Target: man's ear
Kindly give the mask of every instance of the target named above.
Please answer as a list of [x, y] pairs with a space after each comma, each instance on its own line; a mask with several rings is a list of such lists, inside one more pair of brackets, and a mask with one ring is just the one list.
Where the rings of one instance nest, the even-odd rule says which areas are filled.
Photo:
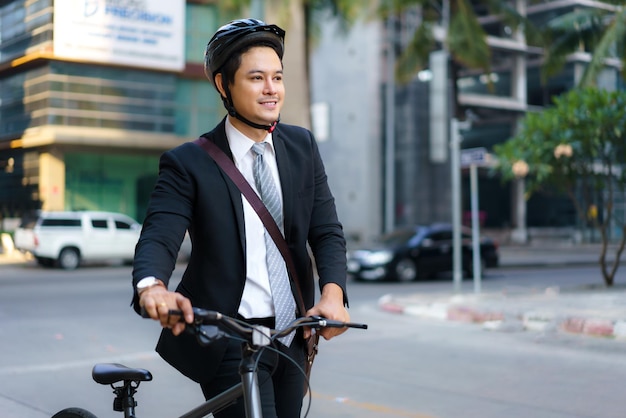
[[215, 85], [217, 89], [221, 96], [222, 97], [226, 97], [225, 88], [224, 90], [223, 83], [223, 78], [221, 73], [217, 73], [214, 78]]

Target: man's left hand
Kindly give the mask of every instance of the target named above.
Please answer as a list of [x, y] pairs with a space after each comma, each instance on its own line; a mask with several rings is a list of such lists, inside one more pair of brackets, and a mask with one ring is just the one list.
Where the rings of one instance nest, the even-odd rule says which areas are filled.
[[[343, 290], [339, 285], [332, 283], [328, 283], [323, 287], [320, 301], [307, 312], [307, 316], [320, 316], [330, 320], [345, 322], [350, 322], [350, 316], [343, 303], [344, 299]], [[348, 328], [323, 328], [318, 331], [324, 339], [328, 340], [345, 332]], [[311, 335], [311, 330], [305, 327], [304, 332], [305, 339]]]

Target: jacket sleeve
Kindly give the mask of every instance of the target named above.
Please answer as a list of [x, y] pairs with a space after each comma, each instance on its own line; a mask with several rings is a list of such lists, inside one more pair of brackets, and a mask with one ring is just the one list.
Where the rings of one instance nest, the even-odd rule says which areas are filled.
[[[160, 160], [158, 180], [152, 193], [142, 231], [135, 250], [135, 255], [133, 263], [133, 290], [139, 280], [145, 277], [154, 276], [161, 280], [167, 285], [175, 266], [181, 244], [190, 222], [195, 191], [194, 183], [177, 153], [172, 150], [163, 154]], [[137, 294], [134, 290], [133, 303], [135, 310], [139, 311]]]

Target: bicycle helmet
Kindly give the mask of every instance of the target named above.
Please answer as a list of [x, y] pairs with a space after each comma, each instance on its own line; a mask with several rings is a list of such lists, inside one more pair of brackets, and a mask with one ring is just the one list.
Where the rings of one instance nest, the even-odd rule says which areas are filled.
[[[269, 25], [260, 20], [250, 18], [234, 20], [219, 28], [208, 43], [204, 55], [204, 72], [215, 88], [215, 76], [235, 53], [256, 44], [269, 45], [275, 50], [281, 60], [284, 52], [284, 41], [285, 31], [276, 25]], [[229, 114], [256, 129], [265, 129], [271, 133], [277, 125], [280, 118], [269, 125], [263, 125], [252, 122], [238, 113], [233, 105], [228, 86], [223, 86], [226, 94], [222, 99], [223, 103]]]
[[284, 50], [284, 41], [285, 31], [276, 25], [269, 25], [259, 19], [244, 19], [234, 20], [219, 28], [208, 43], [204, 55], [204, 72], [214, 86], [214, 76], [232, 55], [233, 53], [246, 47], [258, 43], [268, 43], [274, 47], [282, 61]]

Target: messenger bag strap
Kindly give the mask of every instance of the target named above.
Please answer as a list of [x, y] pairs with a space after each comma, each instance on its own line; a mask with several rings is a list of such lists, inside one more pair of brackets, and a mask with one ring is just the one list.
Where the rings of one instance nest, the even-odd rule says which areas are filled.
[[286, 242], [275, 221], [259, 197], [228, 156], [213, 142], [204, 137], [200, 137], [192, 142], [194, 142], [205, 150], [236, 185], [258, 215], [266, 229], [272, 238], [284, 259], [292, 281], [295, 285], [298, 296], [298, 303], [301, 317], [306, 314], [306, 310], [295, 267], [289, 250]]

